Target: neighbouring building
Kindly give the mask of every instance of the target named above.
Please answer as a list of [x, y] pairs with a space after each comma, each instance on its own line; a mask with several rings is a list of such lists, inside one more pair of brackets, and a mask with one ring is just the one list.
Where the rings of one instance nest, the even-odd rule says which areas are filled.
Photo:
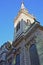
[[21, 8], [17, 16], [14, 21], [14, 37], [13, 42], [8, 42], [10, 41], [6, 42], [2, 47], [1, 45], [0, 52], [0, 65], [43, 65], [43, 25], [42, 27], [38, 21], [37, 21], [35, 17], [28, 13], [28, 12], [23, 3], [22, 2]]

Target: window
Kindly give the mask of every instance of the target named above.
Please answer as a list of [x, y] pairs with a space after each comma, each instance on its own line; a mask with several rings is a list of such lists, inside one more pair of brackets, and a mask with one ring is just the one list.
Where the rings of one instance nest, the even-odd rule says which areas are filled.
[[29, 50], [30, 54], [31, 65], [41, 65], [39, 63], [39, 59], [37, 51], [35, 44], [32, 44]]
[[30, 25], [31, 25], [31, 22], [28, 18], [27, 20], [27, 24]]
[[16, 65], [20, 65], [20, 54], [17, 54], [16, 59]]
[[21, 19], [21, 23], [22, 22], [25, 20]]
[[20, 28], [20, 22], [19, 22], [16, 27], [16, 33]]

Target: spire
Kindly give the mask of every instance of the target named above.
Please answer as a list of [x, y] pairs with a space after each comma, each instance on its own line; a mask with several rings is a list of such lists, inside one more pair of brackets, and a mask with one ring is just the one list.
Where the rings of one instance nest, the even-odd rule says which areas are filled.
[[21, 6], [20, 11], [22, 11], [26, 13], [28, 13], [28, 12], [24, 5], [24, 4], [23, 0]]
[[22, 1], [21, 8], [21, 9], [25, 9], [24, 3]]

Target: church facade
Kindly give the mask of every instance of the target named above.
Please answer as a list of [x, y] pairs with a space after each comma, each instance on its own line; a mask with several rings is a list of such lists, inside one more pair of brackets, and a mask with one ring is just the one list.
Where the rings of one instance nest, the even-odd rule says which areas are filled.
[[38, 21], [37, 21], [35, 17], [28, 13], [28, 12], [25, 7], [23, 3], [22, 2], [21, 8], [17, 16], [14, 21], [14, 38], [13, 42], [10, 42], [8, 41], [1, 46], [0, 51], [0, 65], [43, 65], [43, 25], [42, 27]]

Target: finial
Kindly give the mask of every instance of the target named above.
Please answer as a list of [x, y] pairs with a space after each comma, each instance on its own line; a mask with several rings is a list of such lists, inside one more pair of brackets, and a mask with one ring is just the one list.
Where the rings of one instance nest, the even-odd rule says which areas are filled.
[[23, 0], [22, 0], [21, 9], [25, 9], [24, 3]]

